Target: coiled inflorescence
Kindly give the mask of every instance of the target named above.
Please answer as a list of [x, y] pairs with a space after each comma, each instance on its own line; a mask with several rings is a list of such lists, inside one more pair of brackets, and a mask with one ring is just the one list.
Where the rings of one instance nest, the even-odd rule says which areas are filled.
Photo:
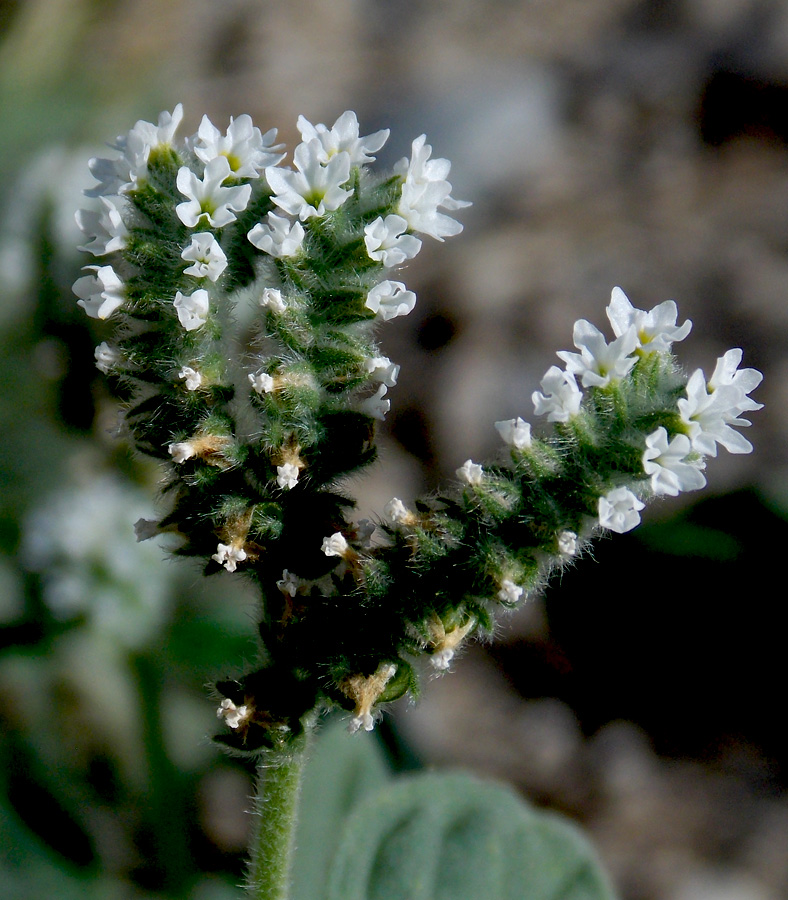
[[752, 449], [739, 432], [744, 413], [760, 407], [747, 396], [762, 378], [754, 369], [739, 369], [741, 350], [725, 353], [709, 380], [700, 370], [686, 379], [670, 348], [689, 334], [690, 322], [678, 325], [675, 303], [663, 303], [649, 313], [635, 309], [617, 287], [608, 308], [613, 341], [583, 319], [574, 325], [575, 352], [562, 352], [533, 396], [535, 412], [552, 424], [552, 433], [539, 439], [521, 417], [495, 424], [507, 449], [498, 462], [481, 465], [469, 459], [457, 471], [459, 484], [445, 496], [409, 507], [395, 497], [378, 526], [351, 523], [353, 501], [338, 489], [341, 479], [375, 459], [374, 423], [385, 416], [400, 368], [378, 351], [376, 325], [412, 311], [416, 295], [388, 275], [419, 252], [423, 234], [442, 240], [463, 227], [447, 214], [465, 205], [451, 197], [448, 160], [434, 159], [423, 135], [412, 143], [412, 156], [381, 175], [368, 166], [389, 135], [385, 130], [362, 138], [355, 113], [345, 112], [331, 128], [297, 120], [302, 139], [288, 168], [274, 130], [262, 134], [245, 115], [231, 121], [224, 135], [204, 117], [196, 136], [176, 142], [181, 106], [152, 123], [140, 122], [116, 141], [114, 158], [92, 160], [95, 206], [76, 215], [97, 261], [73, 287], [88, 315], [117, 322], [115, 337], [96, 348], [97, 367], [111, 376], [128, 404], [124, 421], [137, 448], [166, 462], [171, 509], [162, 520], [137, 522], [139, 540], [168, 529], [182, 536], [178, 553], [204, 558], [209, 570], [244, 571], [261, 587], [261, 662], [256, 671], [218, 685], [226, 744], [247, 752], [288, 743], [328, 703], [351, 710], [351, 728], [372, 729], [376, 705], [418, 688], [414, 659], [425, 654], [440, 671], [472, 632], [491, 629], [496, 612], [522, 602], [602, 529], [624, 532], [636, 526], [646, 499], [703, 487], [704, 458], [722, 446], [734, 453]]

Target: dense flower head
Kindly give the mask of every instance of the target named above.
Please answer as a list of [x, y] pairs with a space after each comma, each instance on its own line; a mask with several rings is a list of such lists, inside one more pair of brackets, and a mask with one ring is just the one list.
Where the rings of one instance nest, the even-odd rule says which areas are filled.
[[[98, 204], [77, 214], [87, 252], [106, 264], [88, 266], [73, 288], [88, 316], [117, 322], [117, 336], [95, 348], [96, 365], [123, 387], [127, 429], [137, 447], [163, 461], [172, 506], [155, 521], [140, 520], [139, 538], [172, 531], [182, 543], [177, 552], [204, 559], [207, 574], [223, 570], [246, 574], [264, 593], [263, 667], [222, 690], [219, 712], [241, 752], [287, 744], [324, 706], [339, 705], [351, 716], [351, 729], [372, 729], [381, 704], [417, 688], [419, 655], [443, 672], [475, 631], [492, 633], [499, 611], [526, 601], [550, 576], [584, 552], [596, 534], [634, 529], [647, 501], [703, 487], [706, 459], [721, 447], [740, 454], [752, 448], [738, 431], [760, 404], [750, 398], [761, 373], [741, 367], [741, 350], [721, 356], [710, 379], [700, 369], [687, 378], [671, 350], [690, 331], [671, 300], [648, 311], [636, 309], [618, 287], [607, 309], [613, 338], [582, 318], [573, 327], [574, 351], [562, 351], [531, 396], [539, 426], [519, 416], [493, 423], [505, 447], [488, 463], [466, 458], [446, 492], [407, 505], [392, 498], [372, 526], [353, 521], [348, 485], [376, 456], [375, 431], [395, 400], [399, 369], [376, 343], [384, 322], [411, 313], [417, 298], [393, 271], [418, 254], [425, 233], [439, 240], [463, 230], [450, 214], [466, 205], [452, 198], [449, 161], [435, 157], [423, 134], [387, 177], [370, 169], [389, 132], [362, 135], [356, 115], [348, 110], [330, 126], [297, 120], [301, 138], [287, 167], [274, 129], [262, 134], [245, 115], [232, 119], [224, 134], [204, 117], [195, 136], [176, 142], [182, 108], [152, 123], [140, 122], [115, 144], [116, 158], [92, 162]], [[294, 705], [279, 715], [265, 687], [275, 681]]]

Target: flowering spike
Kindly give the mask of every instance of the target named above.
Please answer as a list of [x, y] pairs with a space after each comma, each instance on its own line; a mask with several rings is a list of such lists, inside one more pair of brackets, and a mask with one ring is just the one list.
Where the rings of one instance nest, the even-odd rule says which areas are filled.
[[166, 530], [183, 541], [178, 552], [203, 558], [209, 573], [221, 569], [251, 575], [264, 593], [260, 629], [265, 663], [236, 681], [218, 684], [226, 742], [241, 752], [264, 752], [290, 745], [326, 705], [351, 709], [350, 730], [371, 729], [380, 706], [418, 688], [417, 656], [443, 672], [472, 633], [492, 632], [499, 611], [522, 603], [604, 531], [623, 533], [635, 527], [648, 500], [703, 487], [705, 462], [722, 447], [734, 453], [750, 452], [744, 415], [762, 406], [750, 397], [762, 375], [741, 365], [741, 350], [725, 352], [708, 380], [700, 369], [686, 379], [671, 350], [691, 330], [670, 300], [649, 311], [637, 310], [617, 287], [606, 310], [614, 337], [581, 318], [572, 330], [576, 351], [558, 353], [566, 367], [551, 366], [532, 395], [536, 415], [547, 417], [538, 436], [521, 416], [494, 423], [507, 449], [490, 462], [464, 461], [447, 493], [406, 506], [395, 498], [386, 503], [379, 526], [351, 521], [347, 481], [375, 458], [375, 425], [390, 409], [400, 369], [377, 346], [376, 331], [385, 322], [413, 311], [417, 298], [394, 273], [419, 251], [424, 233], [439, 240], [463, 230], [449, 214], [467, 205], [452, 199], [448, 160], [434, 159], [423, 135], [386, 178], [368, 168], [389, 132], [362, 135], [355, 113], [346, 112], [330, 127], [298, 119], [303, 141], [294, 150], [293, 168], [284, 167], [273, 129], [263, 136], [246, 115], [232, 119], [224, 134], [204, 117], [195, 136], [177, 141], [181, 106], [152, 123], [139, 122], [115, 143], [115, 158], [91, 161], [99, 203], [77, 214], [87, 252], [104, 263], [89, 265], [73, 289], [87, 315], [118, 323], [118, 336], [95, 349], [96, 365], [122, 383], [128, 431], [139, 448], [163, 461], [174, 505], [157, 521], [140, 519], [135, 529], [140, 541]]

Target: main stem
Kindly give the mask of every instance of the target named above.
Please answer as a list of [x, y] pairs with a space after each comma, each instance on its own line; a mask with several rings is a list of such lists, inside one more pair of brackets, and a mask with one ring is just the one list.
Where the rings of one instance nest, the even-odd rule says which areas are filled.
[[255, 900], [288, 900], [290, 893], [290, 872], [294, 848], [298, 805], [305, 754], [305, 739], [299, 747], [282, 754], [280, 759], [267, 758], [257, 768], [257, 792], [255, 809], [258, 826], [252, 841], [250, 875], [248, 886], [250, 896]]

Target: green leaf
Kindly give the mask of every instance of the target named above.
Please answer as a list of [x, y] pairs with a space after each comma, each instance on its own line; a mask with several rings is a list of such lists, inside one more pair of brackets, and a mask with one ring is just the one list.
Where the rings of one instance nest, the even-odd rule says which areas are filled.
[[353, 809], [366, 797], [376, 792], [392, 776], [379, 743], [373, 735], [364, 733], [349, 736], [341, 720], [335, 720], [321, 729], [310, 749], [303, 779], [293, 876], [293, 900], [324, 900], [327, 876], [345, 824]]
[[347, 823], [329, 879], [327, 900], [612, 900], [614, 895], [592, 849], [577, 828], [554, 814], [533, 810], [508, 788], [461, 774], [425, 774], [402, 778], [361, 803]]

